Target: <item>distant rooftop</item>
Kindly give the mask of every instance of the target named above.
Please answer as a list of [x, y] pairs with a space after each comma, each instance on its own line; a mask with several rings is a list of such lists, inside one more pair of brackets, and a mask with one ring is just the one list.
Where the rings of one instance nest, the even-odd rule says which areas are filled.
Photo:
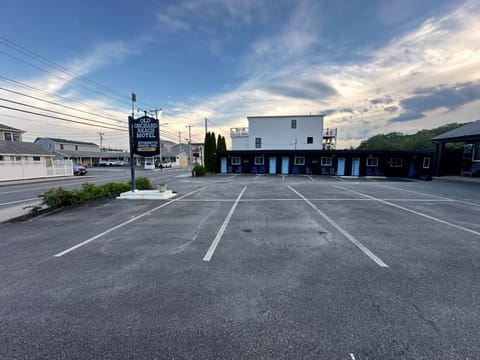
[[58, 138], [44, 137], [40, 138], [37, 138], [35, 141], [42, 139], [48, 139], [53, 141], [57, 143], [80, 144], [78, 145], [89, 145], [98, 147], [98, 145], [94, 143], [90, 142], [86, 142], [80, 141], [70, 140]]
[[2, 124], [0, 124], [0, 130], [14, 131], [23, 133], [26, 131], [19, 129], [15, 128]]
[[465, 124], [465, 125], [434, 137], [432, 140], [434, 141], [439, 140], [455, 140], [459, 141], [464, 140], [468, 140], [469, 138], [480, 137], [480, 120], [478, 120], [473, 122]]

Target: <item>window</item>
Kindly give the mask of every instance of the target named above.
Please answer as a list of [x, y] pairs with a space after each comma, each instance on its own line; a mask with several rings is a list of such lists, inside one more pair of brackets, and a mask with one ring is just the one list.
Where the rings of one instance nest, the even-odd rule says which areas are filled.
[[7, 141], [12, 141], [12, 133], [5, 132], [4, 135], [4, 140]]
[[75, 145], [75, 151], [78, 151], [78, 145]]
[[431, 158], [427, 157], [423, 159], [423, 168], [426, 169], [430, 168], [430, 159]]
[[22, 157], [20, 156], [16, 156], [15, 159], [17, 161], [21, 161], [22, 159]]
[[390, 163], [390, 167], [402, 167], [403, 165], [403, 159], [399, 158], [391, 158]]
[[64, 144], [60, 144], [60, 149], [63, 150], [64, 148]]
[[255, 138], [255, 148], [261, 148], [261, 138]]
[[264, 157], [262, 156], [256, 156], [255, 159], [254, 163], [256, 164], [254, 165], [264, 165]]
[[297, 125], [297, 121], [296, 119], [292, 119], [291, 122], [291, 127], [292, 129], [296, 129]]
[[367, 157], [366, 166], [369, 167], [378, 167], [378, 158], [370, 157], [368, 159]]
[[20, 134], [18, 133], [13, 133], [13, 141], [20, 141]]
[[322, 157], [321, 160], [321, 166], [332, 166], [332, 158], [330, 157]]
[[295, 157], [294, 160], [294, 165], [305, 165], [305, 157]]
[[40, 157], [38, 156], [33, 156], [33, 161], [40, 161]]
[[475, 146], [474, 144], [472, 156], [472, 161], [477, 162], [479, 162], [480, 160], [480, 144], [476, 144]]
[[0, 161], [3, 161], [4, 159], [3, 155], [0, 155]]
[[241, 163], [241, 158], [239, 157], [232, 157], [231, 160], [232, 165], [240, 165]]
[[307, 137], [307, 144], [313, 144], [313, 137]]

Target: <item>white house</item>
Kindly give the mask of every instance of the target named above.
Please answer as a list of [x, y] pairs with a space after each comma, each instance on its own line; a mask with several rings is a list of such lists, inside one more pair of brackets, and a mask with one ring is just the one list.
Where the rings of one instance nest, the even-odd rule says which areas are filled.
[[100, 149], [98, 145], [94, 143], [63, 139], [46, 137], [44, 138], [37, 138], [34, 142], [40, 145], [47, 150], [52, 151], [60, 151], [58, 152], [67, 151], [75, 151], [96, 152], [100, 152]]
[[253, 116], [247, 117], [249, 126], [246, 128], [232, 128], [230, 131], [232, 142], [232, 150], [323, 150], [323, 131], [324, 115], [290, 115], [288, 116]]

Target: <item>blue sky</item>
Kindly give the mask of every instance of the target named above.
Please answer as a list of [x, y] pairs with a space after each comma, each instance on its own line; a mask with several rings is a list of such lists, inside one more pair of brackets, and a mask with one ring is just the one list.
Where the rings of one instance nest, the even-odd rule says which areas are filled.
[[[187, 125], [192, 125], [192, 141], [203, 141], [204, 117], [209, 119], [208, 128], [229, 138], [229, 128], [247, 126], [246, 116], [326, 113], [325, 127], [338, 127], [338, 148], [353, 146], [372, 135], [394, 131], [410, 133], [452, 122], [466, 122], [480, 119], [480, 1], [403, 0], [385, 1], [271, 1], [254, 0], [156, 1], [47, 1], [4, 0], [0, 17], [0, 84], [2, 88], [59, 103], [104, 116], [88, 118], [122, 128], [131, 109], [128, 96], [133, 90], [137, 95], [136, 109], [161, 108], [162, 137], [177, 142], [179, 131], [183, 142], [188, 134]], [[104, 143], [108, 146], [127, 149], [127, 134], [119, 130], [91, 127], [0, 108], [0, 122], [26, 130], [25, 140], [33, 140], [38, 136], [54, 136], [99, 142], [98, 132], [105, 132]], [[0, 89], [0, 98], [82, 117], [86, 114]], [[38, 55], [74, 73], [66, 73], [40, 60]], [[17, 104], [0, 100], [1, 105], [42, 112]], [[35, 88], [20, 87], [6, 78]], [[38, 89], [64, 97], [47, 96]]]

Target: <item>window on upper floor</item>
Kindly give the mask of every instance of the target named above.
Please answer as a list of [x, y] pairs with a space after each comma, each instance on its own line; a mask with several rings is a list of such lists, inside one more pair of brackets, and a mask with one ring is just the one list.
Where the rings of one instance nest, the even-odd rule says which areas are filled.
[[64, 144], [60, 144], [60, 149], [63, 150], [64, 148]]
[[75, 145], [75, 151], [78, 151], [78, 145]]
[[8, 132], [4, 132], [4, 140], [7, 141], [12, 141], [12, 133]]
[[313, 144], [313, 137], [307, 137], [307, 144]]
[[20, 134], [18, 133], [13, 133], [13, 141], [20, 141]]
[[255, 148], [261, 148], [261, 138], [255, 138]]
[[292, 129], [296, 129], [297, 125], [297, 121], [296, 119], [292, 119], [291, 122], [291, 127]]

